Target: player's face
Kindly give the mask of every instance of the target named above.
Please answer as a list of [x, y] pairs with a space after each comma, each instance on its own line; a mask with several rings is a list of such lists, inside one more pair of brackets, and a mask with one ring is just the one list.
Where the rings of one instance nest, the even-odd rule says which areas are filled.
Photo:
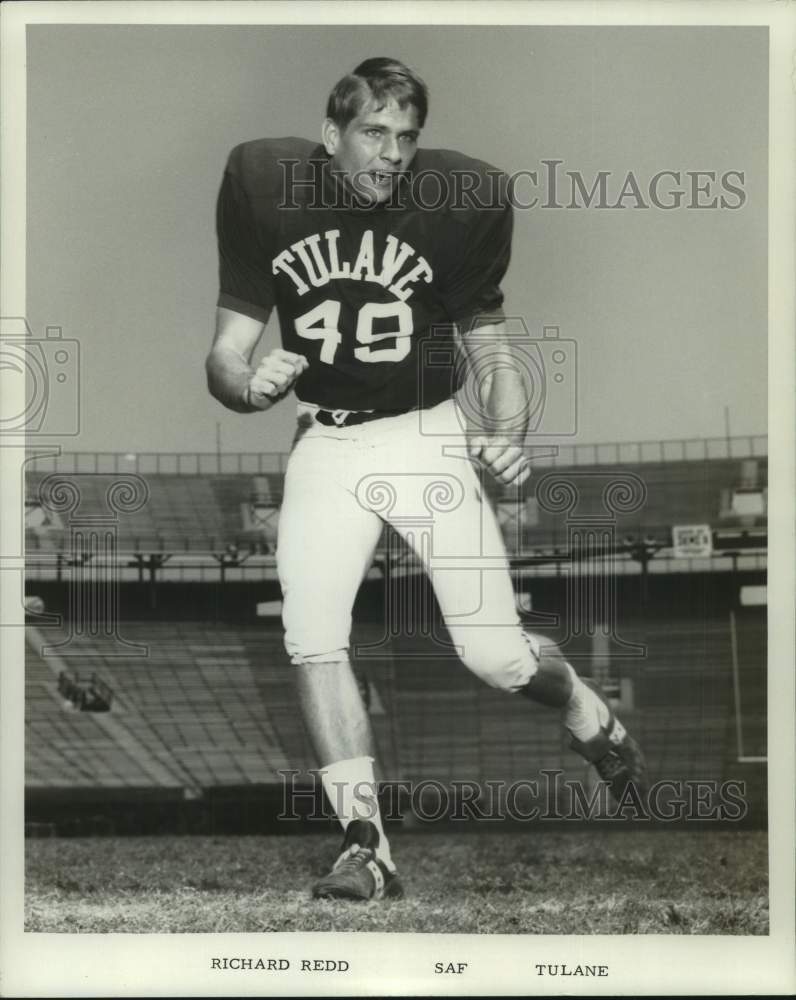
[[377, 111], [369, 105], [342, 130], [327, 119], [324, 128], [324, 142], [335, 169], [342, 172], [344, 179], [353, 189], [361, 200], [373, 204], [387, 201], [401, 173], [407, 170], [416, 152], [419, 132], [416, 109], [411, 104], [402, 109], [395, 103], [389, 103]]

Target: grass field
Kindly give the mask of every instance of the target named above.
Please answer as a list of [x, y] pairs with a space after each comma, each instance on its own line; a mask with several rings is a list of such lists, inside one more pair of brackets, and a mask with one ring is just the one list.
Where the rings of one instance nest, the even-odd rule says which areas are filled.
[[206, 932], [365, 931], [554, 934], [765, 934], [769, 930], [766, 833], [753, 831], [605, 830], [591, 828], [577, 831], [478, 832], [456, 833], [397, 832], [390, 838], [408, 895], [404, 900], [367, 904], [309, 899], [309, 885], [334, 859], [339, 839], [332, 835], [291, 836], [31, 839], [26, 842], [26, 930], [53, 932]]

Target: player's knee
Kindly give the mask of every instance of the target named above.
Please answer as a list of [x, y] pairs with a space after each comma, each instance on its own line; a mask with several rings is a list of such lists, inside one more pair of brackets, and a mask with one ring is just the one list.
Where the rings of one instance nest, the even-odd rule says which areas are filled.
[[537, 640], [538, 669], [523, 692], [527, 697], [546, 705], [556, 707], [563, 707], [569, 702], [577, 676], [572, 668], [556, 645], [546, 640], [540, 640], [528, 635], [529, 641]]
[[507, 635], [496, 638], [467, 641], [462, 649], [462, 659], [466, 667], [483, 681], [491, 687], [509, 692], [516, 692], [525, 687], [538, 670], [539, 662], [538, 645], [532, 642], [523, 634], [513, 634], [510, 639]]
[[288, 648], [291, 664], [298, 666], [304, 666], [336, 664], [348, 664], [350, 661], [347, 649], [339, 649], [326, 652], [312, 653], [304, 653], [297, 651], [291, 652]]
[[283, 610], [283, 623], [285, 627], [284, 647], [293, 665], [319, 663], [347, 662], [350, 631], [350, 620], [341, 622], [331, 619], [327, 616], [320, 614], [312, 618], [305, 615], [298, 617]]
[[347, 659], [352, 623], [350, 613], [340, 612], [331, 602], [305, 593], [302, 600], [288, 590], [283, 596], [282, 621], [284, 629], [284, 647], [292, 663], [311, 662], [333, 662], [339, 659]]

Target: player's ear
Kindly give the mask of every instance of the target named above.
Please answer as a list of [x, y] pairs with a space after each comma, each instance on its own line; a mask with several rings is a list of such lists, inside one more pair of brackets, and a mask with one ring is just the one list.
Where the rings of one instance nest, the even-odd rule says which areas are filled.
[[322, 141], [327, 153], [331, 156], [335, 153], [338, 147], [340, 135], [340, 130], [337, 124], [333, 120], [325, 118], [322, 128]]

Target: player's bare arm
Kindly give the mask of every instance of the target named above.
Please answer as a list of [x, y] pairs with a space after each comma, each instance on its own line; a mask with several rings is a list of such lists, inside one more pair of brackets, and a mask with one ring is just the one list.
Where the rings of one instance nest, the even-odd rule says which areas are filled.
[[[528, 422], [528, 402], [527, 391], [519, 363], [513, 368], [507, 367], [506, 360], [513, 356], [513, 348], [506, 336], [505, 323], [481, 327], [461, 337], [462, 348], [471, 359], [477, 351], [477, 369], [479, 381], [476, 392], [468, 393], [468, 399], [479, 399], [481, 413], [470, 415], [476, 419], [469, 430], [469, 451], [472, 458], [485, 464], [495, 478], [506, 485], [520, 485], [530, 477], [530, 467], [523, 448]], [[489, 361], [484, 352], [493, 349], [495, 356], [494, 370], [489, 371]], [[488, 374], [481, 378], [486, 367]], [[470, 377], [475, 377], [471, 366]]]
[[252, 355], [266, 327], [263, 322], [221, 307], [217, 309], [215, 339], [206, 360], [208, 387], [212, 395], [228, 408], [240, 414], [267, 410], [287, 394], [296, 380], [308, 366], [307, 359], [302, 355], [276, 348], [267, 354], [255, 370], [250, 364]]

